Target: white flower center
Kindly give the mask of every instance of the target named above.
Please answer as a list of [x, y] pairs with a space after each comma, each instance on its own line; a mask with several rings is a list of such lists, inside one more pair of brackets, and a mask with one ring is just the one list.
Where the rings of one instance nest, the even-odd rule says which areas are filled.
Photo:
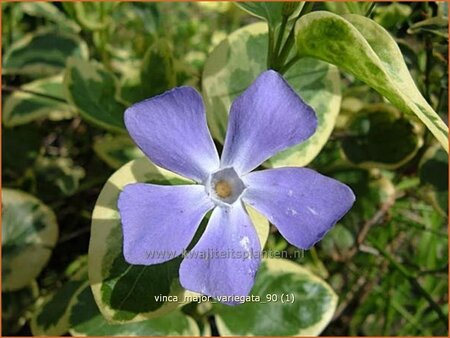
[[210, 175], [205, 185], [208, 193], [212, 199], [216, 204], [231, 204], [235, 202], [242, 194], [246, 187], [236, 172], [232, 167], [220, 169]]

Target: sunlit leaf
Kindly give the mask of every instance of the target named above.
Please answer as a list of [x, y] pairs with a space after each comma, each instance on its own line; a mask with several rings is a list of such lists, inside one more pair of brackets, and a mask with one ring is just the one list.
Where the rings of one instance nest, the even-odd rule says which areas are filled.
[[315, 57], [334, 64], [343, 70], [352, 74], [369, 85], [390, 100], [392, 104], [405, 113], [415, 114], [427, 127], [437, 139], [444, 149], [448, 152], [448, 128], [439, 116], [425, 100], [417, 88], [404, 62], [399, 48], [389, 33], [376, 23], [368, 18], [357, 15], [345, 15], [344, 18], [328, 12], [319, 11], [305, 15], [299, 22], [297, 33], [297, 43], [298, 53], [302, 56]]

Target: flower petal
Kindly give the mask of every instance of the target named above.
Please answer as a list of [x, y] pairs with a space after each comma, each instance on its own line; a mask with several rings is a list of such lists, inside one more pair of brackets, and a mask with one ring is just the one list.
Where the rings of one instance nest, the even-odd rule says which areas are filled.
[[267, 217], [278, 229], [288, 242], [299, 248], [307, 249], [323, 238], [326, 233], [338, 220], [344, 216], [354, 203], [355, 197], [350, 188], [336, 180], [322, 175], [310, 169], [304, 168], [279, 168], [253, 172], [243, 177], [243, 181], [248, 187], [243, 196], [243, 200]]
[[275, 154], [287, 148], [297, 144], [307, 139], [315, 132], [317, 125], [317, 119], [314, 110], [302, 100], [282, 77], [275, 71], [270, 70], [261, 74], [249, 88], [234, 101], [231, 107], [226, 137], [223, 151], [221, 167], [233, 166], [238, 173], [242, 175], [250, 171]]
[[[256, 231], [247, 213], [241, 203], [236, 203], [231, 207], [215, 207], [205, 231], [199, 241], [183, 260], [180, 267], [180, 283], [186, 289], [214, 297], [226, 297], [247, 296], [253, 286], [255, 275], [260, 263], [261, 247]], [[224, 301], [225, 303], [236, 304], [236, 301]]]
[[141, 150], [157, 165], [198, 182], [203, 182], [211, 171], [219, 168], [219, 158], [211, 136], [207, 127], [205, 110], [200, 94], [194, 89], [190, 87], [178, 87], [160, 95], [135, 104], [125, 111], [125, 124], [130, 135]]
[[126, 261], [131, 264], [151, 265], [161, 263], [172, 259], [181, 254], [188, 246], [192, 240], [199, 225], [204, 216], [214, 206], [207, 194], [204, 186], [198, 185], [167, 186], [139, 183], [127, 185], [119, 195], [118, 206], [122, 222], [123, 236], [123, 251]]

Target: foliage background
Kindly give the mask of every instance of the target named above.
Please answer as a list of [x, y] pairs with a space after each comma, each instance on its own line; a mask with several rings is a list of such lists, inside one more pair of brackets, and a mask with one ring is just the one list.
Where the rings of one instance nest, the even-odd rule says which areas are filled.
[[[92, 209], [103, 185], [112, 173], [123, 164], [141, 155], [121, 130], [121, 116], [113, 114], [133, 102], [160, 93], [173, 86], [186, 84], [201, 88], [203, 67], [209, 54], [220, 41], [236, 29], [259, 20], [231, 3], [104, 3], [75, 5], [66, 3], [2, 3], [2, 50], [3, 62], [2, 85], [2, 187], [20, 190], [36, 197], [54, 211], [60, 235], [52, 247], [51, 257], [34, 282], [17, 291], [2, 290], [2, 334], [31, 335], [30, 322], [40, 301], [62, 287], [71, 277], [70, 267], [87, 253]], [[378, 94], [349, 74], [341, 73], [343, 99], [335, 129], [324, 148], [309, 166], [351, 185], [358, 197], [355, 208], [314, 248], [296, 261], [327, 281], [339, 296], [338, 309], [323, 335], [447, 335], [448, 261], [447, 207], [448, 203], [448, 157], [418, 120], [397, 110]], [[448, 117], [448, 16], [445, 3], [379, 3], [375, 7], [356, 4], [316, 3], [314, 10], [325, 9], [340, 14], [351, 12], [368, 15], [387, 29], [399, 44], [409, 69], [418, 87], [445, 122]], [[266, 248], [294, 253], [294, 249], [272, 229]], [[206, 319], [211, 325], [213, 334], [218, 334], [213, 317], [187, 305], [183, 310], [199, 321]], [[27, 241], [3, 244], [2, 266], [8, 266], [8, 250], [22, 250]], [[15, 216], [7, 219], [13, 227], [27, 211], [16, 202], [12, 202], [17, 208]], [[88, 68], [79, 67], [70, 56], [77, 56], [93, 61]], [[94, 114], [114, 117], [106, 125], [92, 118]], [[27, 40], [29, 35], [43, 37], [39, 40]]]

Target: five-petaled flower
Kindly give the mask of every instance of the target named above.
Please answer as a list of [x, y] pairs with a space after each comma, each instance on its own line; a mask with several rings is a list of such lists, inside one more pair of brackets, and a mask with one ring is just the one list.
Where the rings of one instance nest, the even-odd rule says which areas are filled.
[[[220, 159], [207, 126], [206, 115], [201, 96], [194, 88], [178, 87], [156, 97], [139, 102], [125, 111], [126, 128], [137, 145], [155, 164], [192, 180], [198, 184], [172, 186], [138, 183], [126, 185], [120, 195], [118, 203], [123, 229], [123, 250], [126, 261], [131, 264], [149, 265], [161, 263], [175, 257], [162, 255], [145, 255], [150, 249], [154, 252], [170, 252], [180, 255], [191, 243], [202, 219], [209, 211], [213, 210], [204, 232], [188, 256], [181, 263], [179, 274], [181, 284], [184, 288], [210, 296], [247, 296], [251, 290], [261, 259], [261, 244], [244, 204], [250, 205], [266, 217], [292, 245], [304, 249], [311, 248], [349, 210], [355, 199], [351, 189], [343, 184], [307, 168], [289, 167], [252, 171], [275, 154], [308, 139], [317, 130], [316, 112], [301, 99], [278, 73], [270, 70], [261, 74], [249, 88], [236, 98], [231, 107], [226, 137], [222, 154]], [[228, 252], [242, 252], [245, 259], [237, 259], [191, 254], [211, 251]]]

